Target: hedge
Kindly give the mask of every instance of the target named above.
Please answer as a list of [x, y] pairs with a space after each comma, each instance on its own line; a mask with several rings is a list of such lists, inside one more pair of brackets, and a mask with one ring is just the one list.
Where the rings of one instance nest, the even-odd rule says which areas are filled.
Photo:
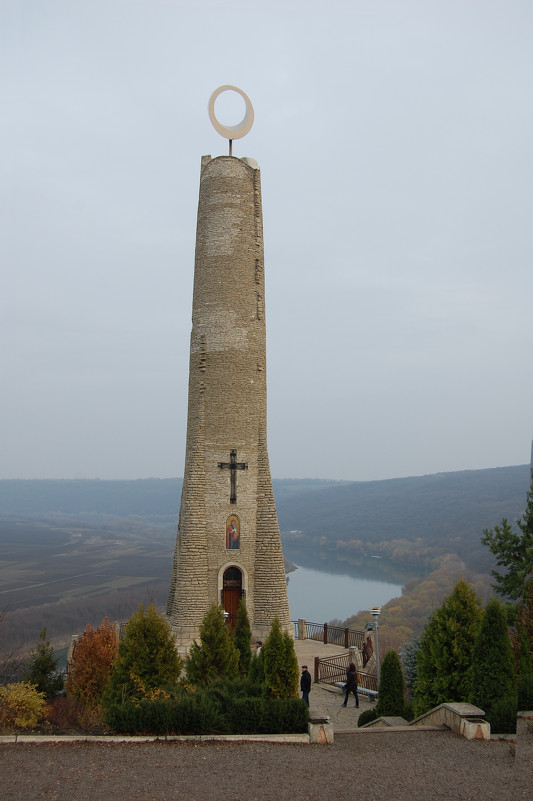
[[105, 710], [104, 722], [119, 734], [188, 735], [233, 733], [238, 734], [269, 733], [297, 733], [307, 731], [309, 713], [307, 705], [299, 698], [285, 700], [260, 697], [234, 698], [223, 706], [204, 694], [198, 693], [193, 695], [185, 695], [179, 699], [156, 701], [145, 700], [111, 705]]

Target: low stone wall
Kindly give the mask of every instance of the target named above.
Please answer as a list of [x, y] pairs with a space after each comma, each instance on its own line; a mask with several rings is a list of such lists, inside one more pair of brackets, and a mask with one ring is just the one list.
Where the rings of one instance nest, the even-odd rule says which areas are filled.
[[443, 725], [466, 739], [475, 739], [490, 740], [490, 724], [484, 720], [484, 711], [468, 703], [444, 703], [412, 721], [410, 725], [414, 727], [432, 725], [436, 726]]

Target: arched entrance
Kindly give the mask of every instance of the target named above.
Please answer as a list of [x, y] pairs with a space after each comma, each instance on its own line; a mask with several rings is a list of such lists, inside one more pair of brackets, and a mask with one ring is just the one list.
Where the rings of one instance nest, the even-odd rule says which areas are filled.
[[235, 566], [231, 566], [224, 571], [223, 578], [222, 597], [221, 599], [224, 610], [227, 615], [227, 622], [231, 629], [235, 627], [238, 607], [241, 597], [243, 597], [242, 578], [241, 570]]

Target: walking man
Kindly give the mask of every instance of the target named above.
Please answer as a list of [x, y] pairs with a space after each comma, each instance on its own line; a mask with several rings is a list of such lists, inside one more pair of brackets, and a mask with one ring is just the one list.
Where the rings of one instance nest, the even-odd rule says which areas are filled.
[[303, 665], [300, 683], [300, 688], [302, 692], [302, 698], [309, 708], [309, 694], [311, 687], [311, 675], [307, 669], [307, 665]]

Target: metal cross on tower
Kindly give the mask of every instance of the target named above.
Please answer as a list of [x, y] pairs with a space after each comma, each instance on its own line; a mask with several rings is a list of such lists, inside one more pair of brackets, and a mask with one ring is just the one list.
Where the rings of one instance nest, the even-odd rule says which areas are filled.
[[236, 450], [230, 450], [230, 462], [228, 463], [218, 462], [218, 468], [226, 468], [230, 470], [230, 503], [235, 504], [237, 499], [236, 490], [236, 470], [244, 470], [248, 468], [247, 463], [241, 462], [237, 462], [237, 454]]

